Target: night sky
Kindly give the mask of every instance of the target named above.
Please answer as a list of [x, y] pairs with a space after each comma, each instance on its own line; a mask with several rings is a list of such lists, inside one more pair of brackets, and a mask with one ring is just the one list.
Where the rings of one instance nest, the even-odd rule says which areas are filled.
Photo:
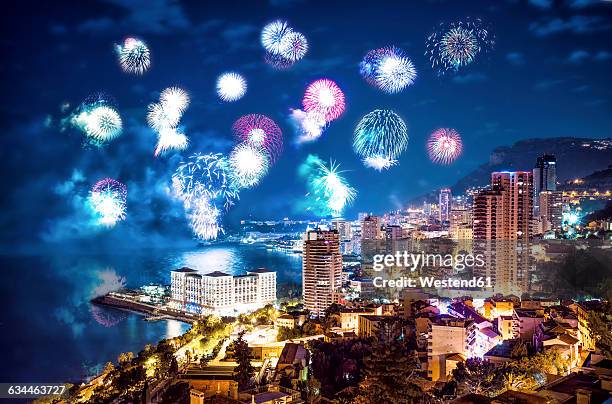
[[[284, 130], [285, 152], [258, 187], [241, 192], [241, 200], [225, 217], [230, 224], [250, 215], [254, 218], [306, 217], [301, 202], [306, 189], [297, 176], [298, 165], [311, 153], [338, 162], [346, 178], [358, 191], [356, 202], [344, 215], [351, 218], [359, 211], [382, 212], [402, 206], [410, 198], [453, 183], [487, 160], [492, 149], [526, 138], [568, 136], [599, 138], [610, 136], [612, 89], [612, 2], [591, 0], [473, 1], [298, 1], [294, 0], [198, 2], [183, 3], [167, 0], [113, 0], [77, 2], [21, 2], [2, 11], [2, 87], [0, 162], [4, 187], [0, 205], [1, 245], [7, 250], [44, 243], [73, 243], [78, 246], [167, 246], [192, 241], [180, 203], [166, 194], [170, 177], [180, 160], [194, 152], [229, 152], [233, 144], [231, 124], [246, 113], [262, 113], [274, 119]], [[497, 38], [493, 52], [456, 74], [438, 78], [424, 54], [426, 37], [441, 23], [468, 18], [483, 18]], [[365, 168], [351, 149], [352, 131], [362, 115], [376, 108], [391, 108], [400, 114], [409, 125], [409, 146], [396, 167], [381, 173]], [[298, 147], [288, 117], [290, 108], [299, 108], [306, 85], [321, 76], [335, 80], [347, 96], [347, 112], [333, 123], [318, 141]], [[184, 152], [153, 158], [156, 136], [145, 123], [146, 105], [157, 100], [160, 91], [173, 84], [189, 90], [192, 102], [181, 120], [192, 145]], [[88, 96], [102, 91], [113, 96], [124, 123], [124, 133], [105, 148], [83, 148], [80, 133], [63, 129], [59, 121]], [[399, 94], [389, 95], [368, 85], [359, 74], [358, 63], [369, 49], [391, 45], [402, 47], [415, 63], [418, 74], [415, 84]], [[265, 64], [259, 37], [262, 26], [281, 17], [308, 37], [310, 48], [306, 57], [287, 71], [277, 71]], [[103, 177], [117, 178], [128, 186], [128, 218], [110, 230], [92, 226], [83, 206], [91, 185]], [[433, 165], [425, 153], [426, 137], [438, 127], [453, 127], [463, 135], [464, 155], [452, 166]], [[122, 73], [113, 46], [128, 36], [142, 37], [152, 51], [152, 68], [141, 77]], [[220, 103], [214, 90], [216, 77], [227, 69], [243, 73], [249, 82], [247, 96], [234, 103]]]

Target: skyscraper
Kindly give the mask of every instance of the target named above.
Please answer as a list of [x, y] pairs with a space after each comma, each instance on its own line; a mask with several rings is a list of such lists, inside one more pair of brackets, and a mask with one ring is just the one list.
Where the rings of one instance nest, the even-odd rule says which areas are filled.
[[533, 170], [533, 181], [534, 185], [533, 204], [534, 217], [538, 217], [540, 205], [539, 196], [540, 192], [545, 191], [556, 191], [556, 157], [553, 155], [549, 155], [545, 154], [537, 158], [536, 166]]
[[523, 171], [515, 172], [496, 172], [492, 173], [492, 183], [493, 189], [500, 189], [502, 193], [502, 209], [495, 219], [497, 221], [501, 220], [501, 234], [497, 233], [497, 239], [512, 240], [520, 239], [525, 240], [529, 239], [532, 235], [533, 215], [533, 177], [531, 172]]
[[379, 240], [384, 238], [384, 234], [381, 228], [382, 222], [380, 217], [376, 216], [367, 216], [362, 220], [361, 225], [361, 236], [362, 240], [366, 241], [371, 240]]
[[451, 198], [451, 190], [448, 188], [444, 188], [440, 190], [439, 197], [439, 219], [442, 224], [450, 220], [451, 205], [452, 196]]
[[307, 231], [304, 236], [302, 276], [304, 307], [309, 310], [312, 315], [319, 316], [324, 315], [325, 311], [333, 302], [333, 293], [341, 286], [342, 256], [340, 249], [339, 233], [335, 230], [321, 230], [317, 229]]

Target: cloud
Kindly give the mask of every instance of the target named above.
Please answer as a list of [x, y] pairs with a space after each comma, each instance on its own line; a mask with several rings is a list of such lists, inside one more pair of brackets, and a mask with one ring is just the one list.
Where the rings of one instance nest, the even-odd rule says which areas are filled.
[[472, 73], [470, 74], [460, 75], [453, 77], [452, 81], [458, 84], [465, 84], [477, 82], [480, 82], [488, 80], [487, 76], [481, 73]]
[[612, 52], [601, 50], [595, 53], [583, 50], [576, 50], [571, 52], [567, 59], [568, 62], [574, 64], [581, 64], [584, 62], [588, 61], [603, 62], [612, 59]]
[[551, 0], [528, 0], [528, 3], [533, 6], [543, 9], [547, 9], [551, 7], [553, 3], [553, 1]]
[[542, 80], [535, 83], [534, 88], [541, 91], [546, 90], [564, 83], [564, 80]]
[[572, 16], [567, 19], [559, 18], [548, 18], [541, 21], [532, 23], [529, 28], [536, 36], [543, 37], [565, 32], [576, 34], [585, 34], [593, 32], [609, 30], [612, 26], [609, 21], [608, 21], [600, 16], [593, 16], [575, 15], [577, 16]]
[[180, 3], [175, 0], [106, 0], [106, 2], [115, 6], [121, 11], [122, 17], [116, 20], [104, 16], [87, 20], [80, 24], [77, 28], [79, 32], [90, 32], [95, 33], [104, 32], [108, 32], [116, 30], [127, 30], [140, 33], [163, 34], [169, 33], [178, 30], [184, 30], [192, 26], [186, 15]]
[[269, 4], [274, 7], [289, 7], [298, 4], [302, 3], [304, 0], [269, 0]]
[[566, 0], [566, 3], [570, 8], [577, 9], [583, 8], [599, 4], [603, 3], [602, 2], [602, 0]]
[[571, 52], [569, 56], [568, 57], [568, 62], [571, 63], [576, 64], [580, 64], [591, 57], [590, 53], [586, 51], [582, 50], [576, 50], [572, 52]]
[[511, 52], [507, 54], [506, 55], [506, 60], [512, 64], [516, 66], [520, 66], [525, 64], [526, 62], [523, 54], [519, 52]]

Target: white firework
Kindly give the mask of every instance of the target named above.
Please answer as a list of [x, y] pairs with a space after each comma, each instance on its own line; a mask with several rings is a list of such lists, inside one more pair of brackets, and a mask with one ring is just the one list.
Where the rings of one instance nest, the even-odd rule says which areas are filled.
[[159, 131], [158, 136], [158, 140], [154, 154], [156, 157], [170, 150], [179, 151], [186, 149], [189, 143], [189, 141], [186, 135], [180, 132], [175, 128], [164, 128]]
[[267, 51], [274, 55], [282, 54], [284, 49], [283, 46], [283, 40], [287, 35], [292, 33], [293, 31], [286, 21], [277, 20], [264, 26], [261, 33], [261, 42], [266, 51]]
[[179, 115], [179, 118], [189, 105], [190, 101], [189, 94], [184, 90], [178, 87], [168, 87], [161, 92], [160, 97], [160, 102], [163, 107], [171, 111], [177, 111]]
[[414, 83], [417, 74], [414, 65], [410, 59], [397, 52], [384, 57], [381, 60], [375, 75], [375, 79], [378, 86], [384, 91], [390, 93], [398, 93], [408, 86]]
[[160, 103], [153, 103], [148, 106], [147, 119], [148, 126], [157, 131], [164, 129], [176, 127], [179, 123], [181, 114], [178, 110], [168, 107]]
[[302, 33], [296, 32], [292, 32], [282, 37], [280, 46], [281, 50], [281, 53], [284, 58], [293, 62], [297, 61], [303, 58], [307, 52], [308, 48], [308, 43], [306, 37]]
[[83, 113], [76, 119], [83, 119], [85, 124], [84, 128], [88, 137], [101, 141], [108, 141], [114, 139], [122, 133], [122, 121], [120, 115], [111, 107], [102, 105], [95, 107], [89, 111]]
[[247, 80], [241, 75], [234, 72], [227, 72], [229, 73], [224, 73], [218, 77], [216, 85], [217, 93], [221, 100], [228, 102], [236, 101], [243, 97], [246, 93], [247, 89]]
[[267, 173], [270, 163], [268, 157], [263, 150], [254, 147], [246, 143], [241, 143], [234, 148], [229, 156], [231, 172], [231, 177], [235, 185], [240, 188], [248, 188], [258, 184], [262, 177]]
[[219, 222], [220, 216], [220, 210], [213, 205], [206, 197], [199, 197], [192, 206], [187, 215], [192, 229], [196, 237], [201, 240], [215, 240], [219, 234], [224, 232]]
[[398, 161], [387, 156], [379, 155], [370, 156], [363, 159], [363, 162], [366, 167], [374, 168], [378, 171], [382, 171], [398, 164]]
[[127, 38], [122, 45], [116, 45], [116, 49], [119, 57], [119, 63], [124, 72], [142, 75], [143, 73], [149, 69], [151, 62], [149, 49], [144, 42], [136, 38]]

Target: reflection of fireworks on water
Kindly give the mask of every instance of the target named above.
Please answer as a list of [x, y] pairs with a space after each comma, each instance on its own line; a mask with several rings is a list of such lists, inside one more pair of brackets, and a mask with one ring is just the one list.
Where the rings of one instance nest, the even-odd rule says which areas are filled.
[[120, 182], [110, 178], [106, 178], [96, 183], [92, 188], [89, 198], [89, 204], [98, 217], [99, 223], [111, 227], [115, 225], [115, 223], [126, 218], [126, 211], [127, 187]]
[[353, 141], [353, 145], [355, 152], [365, 160], [364, 162], [370, 166], [380, 170], [394, 165], [397, 158], [406, 148], [408, 143], [408, 134], [406, 125], [402, 119], [394, 112], [390, 110], [374, 110], [363, 117], [358, 124], [355, 130]]
[[345, 99], [344, 94], [337, 84], [333, 81], [328, 79], [319, 79], [310, 84], [307, 88], [302, 102], [305, 112], [316, 112], [324, 116], [327, 122], [334, 120], [341, 116], [345, 109]]
[[283, 146], [282, 132], [278, 125], [271, 119], [263, 115], [255, 114], [251, 114], [240, 117], [233, 125], [232, 129], [234, 136], [239, 142], [243, 142], [256, 148], [261, 148], [267, 152], [270, 163], [274, 163], [280, 154]]
[[204, 240], [215, 240], [219, 234], [224, 232], [219, 222], [220, 218], [220, 212], [204, 195], [194, 201], [188, 212], [188, 217], [190, 224], [195, 236], [199, 239]]
[[360, 64], [360, 72], [366, 81], [386, 92], [391, 93], [396, 93], [401, 91], [406, 87], [414, 83], [416, 76], [416, 70], [413, 63], [404, 53], [401, 49], [394, 47], [389, 47], [369, 51]]
[[185, 205], [189, 207], [193, 201], [205, 197], [212, 203], [218, 200], [222, 200], [223, 204], [226, 209], [233, 205], [235, 200], [239, 199], [239, 194], [237, 189], [230, 180], [230, 168], [228, 159], [219, 153], [201, 154], [197, 153], [189, 157], [188, 161], [179, 165], [172, 178], [173, 187], [176, 193], [185, 201]]
[[443, 74], [449, 71], [456, 71], [465, 66], [474, 62], [480, 53], [491, 51], [495, 43], [495, 38], [480, 19], [455, 22], [448, 24], [441, 24], [438, 29], [428, 37], [426, 46], [427, 48], [425, 55], [429, 57], [430, 62], [433, 68], [437, 70], [439, 74]]
[[249, 188], [259, 183], [259, 182], [267, 172], [269, 168], [269, 160], [263, 149], [254, 147], [245, 143], [241, 143], [234, 148], [231, 153], [229, 158], [231, 170], [231, 178], [235, 185], [240, 188]]
[[297, 143], [304, 143], [316, 140], [320, 137], [325, 129], [327, 123], [324, 116], [316, 111], [306, 112], [300, 109], [292, 110], [289, 118], [297, 133]]
[[449, 164], [456, 160], [462, 152], [462, 141], [458, 132], [453, 129], [447, 128], [441, 128], [433, 132], [430, 136], [427, 145], [429, 157], [434, 163]]
[[105, 327], [109, 328], [114, 326], [118, 324], [122, 321], [127, 318], [126, 314], [121, 311], [108, 308], [104, 308], [100, 307], [95, 304], [91, 304], [91, 312], [92, 316], [97, 323]]
[[186, 149], [189, 143], [187, 136], [183, 133], [178, 131], [177, 128], [161, 128], [158, 133], [158, 141], [154, 153], [155, 157], [163, 154], [170, 150], [181, 151]]
[[119, 59], [120, 65], [124, 72], [137, 74], [141, 75], [150, 68], [150, 52], [146, 44], [139, 39], [130, 37], [124, 40], [123, 45], [117, 45], [115, 46]]
[[336, 217], [341, 215], [345, 207], [353, 202], [356, 196], [356, 192], [341, 175], [342, 171], [338, 170], [339, 166], [332, 162], [328, 168], [321, 159], [315, 155], [309, 155], [305, 162], [300, 167], [299, 172], [300, 176], [306, 180], [308, 193], [307, 196], [308, 209], [317, 215], [326, 216], [330, 215]]
[[227, 102], [230, 102], [238, 100], [244, 96], [247, 90], [247, 83], [245, 78], [239, 74], [234, 72], [222, 73], [218, 78], [216, 85], [217, 93], [220, 99]]
[[281, 40], [281, 53], [284, 58], [293, 62], [300, 60], [304, 57], [308, 49], [308, 43], [306, 37], [302, 33], [296, 32], [291, 32], [283, 37]]
[[293, 32], [286, 21], [280, 20], [276, 20], [264, 26], [261, 33], [261, 42], [266, 51], [272, 54], [281, 54], [283, 50], [283, 39], [289, 34]]
[[189, 106], [190, 100], [189, 94], [184, 90], [178, 87], [168, 87], [161, 92], [160, 97], [160, 102], [163, 107], [169, 110], [176, 111], [180, 117], [187, 108]]

